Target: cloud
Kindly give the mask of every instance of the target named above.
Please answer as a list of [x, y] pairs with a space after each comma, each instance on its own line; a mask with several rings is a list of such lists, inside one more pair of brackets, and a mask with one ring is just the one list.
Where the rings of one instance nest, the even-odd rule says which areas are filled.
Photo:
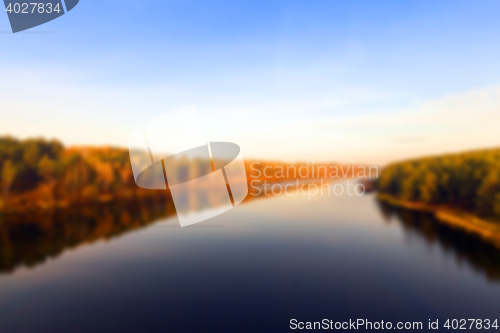
[[[222, 90], [220, 95], [197, 94], [197, 90], [181, 89], [166, 85], [111, 87], [106, 84], [86, 84], [85, 73], [12, 71], [3, 72], [4, 81], [0, 86], [0, 112], [2, 123], [1, 134], [10, 134], [21, 137], [36, 136], [55, 137], [69, 144], [111, 144], [124, 147], [130, 131], [139, 123], [158, 114], [196, 102], [202, 119], [207, 139], [211, 141], [229, 141], [238, 143], [243, 149], [245, 157], [268, 159], [334, 161], [384, 164], [396, 160], [426, 155], [496, 146], [500, 146], [500, 86], [472, 90], [414, 104], [413, 106], [384, 112], [371, 111], [365, 107], [381, 102], [390, 104], [393, 97], [375, 91], [347, 88], [331, 94], [306, 92], [296, 95], [283, 92], [278, 97], [249, 92], [241, 92], [235, 97]], [[357, 108], [359, 104], [363, 105], [364, 114]]]
[[252, 156], [293, 160], [301, 159], [339, 161], [352, 161], [367, 163], [385, 164], [391, 161], [426, 155], [489, 147], [500, 146], [500, 87], [491, 87], [483, 89], [468, 91], [425, 102], [420, 103], [411, 108], [389, 112], [383, 112], [352, 116], [329, 117], [320, 119], [286, 122], [262, 128], [255, 135], [251, 133], [241, 134], [241, 143]]

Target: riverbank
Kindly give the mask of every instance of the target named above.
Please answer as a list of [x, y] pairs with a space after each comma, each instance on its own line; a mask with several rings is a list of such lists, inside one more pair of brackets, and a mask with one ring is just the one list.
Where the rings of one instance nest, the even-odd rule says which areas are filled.
[[389, 195], [379, 193], [378, 198], [382, 201], [389, 203], [391, 205], [401, 207], [406, 209], [431, 213], [442, 223], [447, 225], [452, 228], [474, 235], [500, 249], [500, 222], [490, 221], [483, 219], [469, 213], [448, 207], [444, 206], [436, 206], [415, 202], [401, 200]]

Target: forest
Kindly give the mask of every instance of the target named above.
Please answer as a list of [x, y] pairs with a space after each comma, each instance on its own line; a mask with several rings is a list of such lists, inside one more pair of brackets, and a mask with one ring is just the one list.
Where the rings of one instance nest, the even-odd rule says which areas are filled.
[[67, 149], [59, 142], [55, 140], [35, 139], [20, 140], [10, 137], [0, 137], [0, 181], [1, 189], [0, 210], [25, 209], [35, 207], [48, 207], [56, 205], [64, 206], [72, 202], [85, 200], [92, 197], [102, 200], [111, 194], [115, 195], [119, 193], [129, 195], [140, 190], [135, 186], [127, 150], [106, 147], [102, 148], [71, 148]]
[[419, 202], [431, 205], [451, 207], [466, 211], [481, 217], [500, 219], [500, 148], [491, 149], [415, 159], [391, 164], [382, 170], [376, 186], [379, 193], [392, 196], [400, 200]]
[[[57, 207], [67, 207], [73, 204], [86, 204], [94, 202], [105, 202], [117, 199], [128, 199], [136, 197], [169, 197], [168, 191], [142, 189], [136, 185], [132, 171], [128, 149], [112, 147], [65, 147], [60, 141], [37, 138], [21, 140], [8, 136], [2, 136], [0, 140], [0, 212], [19, 212]], [[271, 182], [304, 177], [294, 174], [284, 176], [275, 171], [281, 167], [299, 170], [308, 169], [304, 174], [311, 178], [328, 177], [328, 174], [320, 174], [314, 170], [323, 166], [326, 171], [336, 164], [331, 163], [325, 164], [291, 163], [245, 160], [248, 180], [262, 179]], [[179, 161], [176, 172], [180, 174], [190, 174], [192, 179], [198, 177], [201, 169], [199, 161]], [[351, 165], [353, 172], [358, 170]]]

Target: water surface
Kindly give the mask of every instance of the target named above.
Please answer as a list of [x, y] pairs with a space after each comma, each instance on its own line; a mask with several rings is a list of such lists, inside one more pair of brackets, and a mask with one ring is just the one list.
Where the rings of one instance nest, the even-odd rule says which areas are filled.
[[[59, 218], [75, 226], [66, 230], [61, 221], [30, 232], [19, 230], [4, 221], [0, 248], [3, 258], [0, 276], [0, 332], [190, 332], [289, 331], [289, 320], [318, 321], [326, 318], [337, 321], [361, 318], [376, 321], [421, 321], [427, 323], [428, 319], [469, 318], [496, 319], [500, 312], [500, 253], [476, 239], [439, 225], [430, 216], [396, 209], [378, 202], [373, 195], [357, 196], [314, 196], [294, 195], [253, 200], [217, 217], [191, 227], [180, 228], [172, 209], [160, 208], [161, 214], [149, 213], [142, 207], [123, 219], [123, 211], [101, 208], [97, 216], [108, 214], [106, 225], [92, 218], [82, 219], [81, 214]], [[38, 244], [29, 251], [31, 257], [21, 250], [31, 245]], [[101, 225], [107, 226], [107, 230], [98, 230]]]

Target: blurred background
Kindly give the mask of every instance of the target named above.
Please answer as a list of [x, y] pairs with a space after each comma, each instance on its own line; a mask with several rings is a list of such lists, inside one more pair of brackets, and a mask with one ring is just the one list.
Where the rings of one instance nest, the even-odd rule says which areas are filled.
[[[500, 293], [500, 86], [499, 2], [495, 1], [316, 1], [148, 1], [82, 0], [68, 15], [33, 29], [12, 35], [6, 13], [0, 19], [0, 211], [0, 330], [6, 332], [103, 331], [128, 330], [220, 331], [287, 330], [292, 315], [307, 320], [329, 317], [404, 320], [471, 318], [495, 319]], [[254, 188], [242, 206], [187, 230], [179, 228], [169, 191], [141, 190], [134, 181], [127, 146], [128, 134], [140, 124], [160, 114], [196, 103], [207, 141], [237, 142], [245, 159], [248, 181], [258, 179], [273, 184], [300, 181], [344, 182], [353, 175], [277, 176], [278, 166], [352, 166], [376, 166], [380, 172], [372, 179], [358, 179], [370, 190], [363, 196], [260, 195]], [[196, 177], [197, 161], [180, 161], [177, 174]], [[130, 310], [140, 304], [143, 310]]]

